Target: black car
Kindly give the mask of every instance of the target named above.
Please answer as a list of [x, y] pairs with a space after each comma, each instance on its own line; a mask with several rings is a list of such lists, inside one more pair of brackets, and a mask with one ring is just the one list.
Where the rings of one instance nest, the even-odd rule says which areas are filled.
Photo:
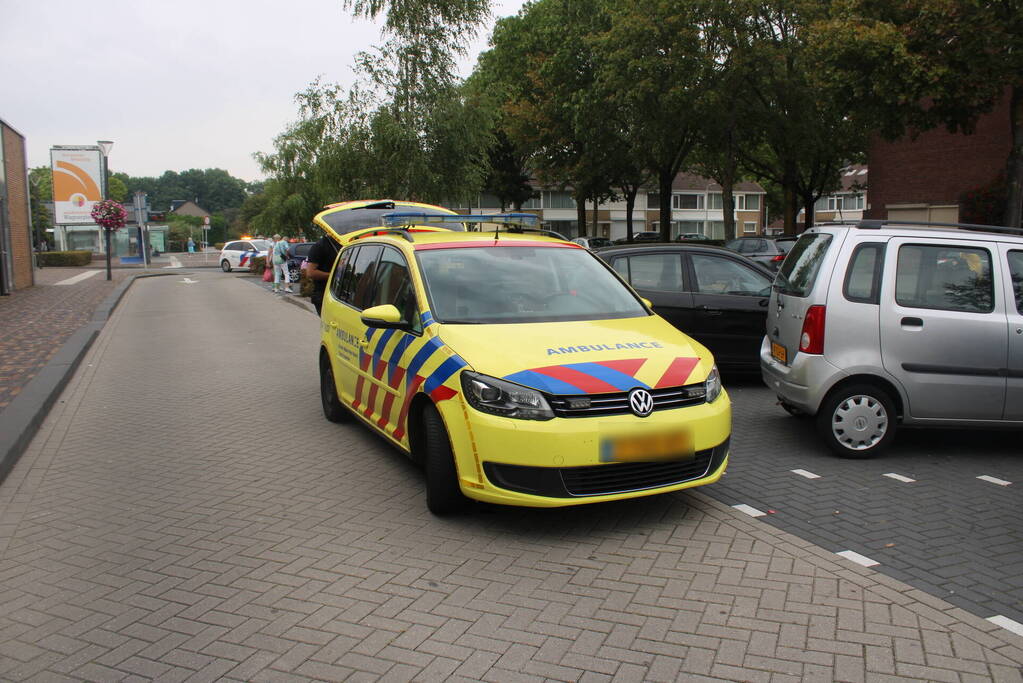
[[300, 276], [301, 266], [315, 242], [290, 243], [288, 253], [288, 267], [291, 282], [299, 282]]
[[775, 240], [770, 238], [757, 236], [750, 236], [734, 239], [726, 242], [725, 247], [737, 252], [750, 259], [762, 264], [775, 272], [779, 269], [793, 243]]
[[606, 262], [642, 296], [652, 302], [654, 311], [673, 325], [710, 349], [721, 369], [759, 372], [759, 351], [765, 332], [768, 304], [774, 274], [762, 265], [724, 248], [693, 243], [609, 247], [595, 253]]

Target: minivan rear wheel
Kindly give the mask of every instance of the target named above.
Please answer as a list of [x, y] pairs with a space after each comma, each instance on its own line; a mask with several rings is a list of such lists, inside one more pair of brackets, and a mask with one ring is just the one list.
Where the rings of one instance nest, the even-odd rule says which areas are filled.
[[883, 451], [892, 441], [896, 430], [894, 402], [884, 390], [869, 384], [857, 384], [842, 387], [830, 394], [817, 413], [817, 426], [821, 436], [832, 450], [841, 457], [860, 459], [874, 457]]
[[324, 415], [328, 421], [337, 423], [346, 422], [349, 417], [348, 411], [342, 404], [337, 394], [336, 385], [331, 361], [325, 353], [320, 355], [320, 384], [321, 404]]

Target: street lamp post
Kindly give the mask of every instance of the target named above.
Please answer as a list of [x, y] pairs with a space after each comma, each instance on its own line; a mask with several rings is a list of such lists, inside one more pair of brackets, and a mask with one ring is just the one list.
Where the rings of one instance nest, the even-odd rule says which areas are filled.
[[[101, 140], [97, 142], [102, 154], [101, 185], [101, 191], [102, 195], [101, 199], [106, 200], [108, 192], [107, 167], [107, 159], [114, 142], [107, 140]], [[105, 239], [106, 263], [106, 278], [108, 281], [112, 279], [111, 268], [111, 229], [104, 227]]]

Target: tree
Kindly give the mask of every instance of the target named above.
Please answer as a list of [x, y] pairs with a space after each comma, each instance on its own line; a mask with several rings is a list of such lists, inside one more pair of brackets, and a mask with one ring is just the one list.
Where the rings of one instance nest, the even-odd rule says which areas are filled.
[[610, 133], [606, 102], [601, 101], [597, 85], [598, 58], [589, 37], [608, 28], [607, 4], [599, 0], [541, 0], [526, 7], [516, 16], [499, 20], [491, 41], [492, 49], [482, 55], [470, 83], [479, 79], [498, 100], [500, 135], [506, 136], [523, 166], [520, 176], [534, 175], [546, 186], [570, 189], [576, 204], [578, 231], [585, 233], [586, 202], [614, 197], [613, 178], [608, 167]]
[[944, 125], [952, 132], [971, 132], [979, 115], [988, 112], [1007, 94], [1010, 101], [1009, 137], [1011, 144], [1005, 172], [1007, 189], [1002, 222], [1019, 228], [1023, 219], [1023, 7], [1018, 0], [844, 0], [835, 3], [832, 14], [813, 26], [813, 53], [826, 87], [838, 84], [855, 98], [854, 116], [862, 117], [889, 139]]
[[637, 124], [629, 136], [630, 146], [643, 155], [641, 167], [648, 169], [655, 175], [660, 198], [659, 217], [661, 237], [666, 241], [671, 239], [672, 185], [698, 138], [699, 124], [702, 117], [699, 107], [703, 93], [708, 86], [712, 63], [705, 43], [707, 19], [706, 4], [698, 0], [638, 0], [634, 2], [613, 4], [610, 9], [610, 27], [600, 39], [602, 89], [609, 97], [608, 109], [629, 112]]
[[52, 228], [51, 214], [46, 208], [46, 202], [52, 202], [52, 172], [49, 166], [30, 168], [29, 175], [30, 207], [32, 219], [33, 242], [38, 245], [46, 234], [46, 230]]
[[137, 191], [146, 192], [151, 206], [161, 209], [168, 207], [173, 200], [192, 200], [212, 213], [239, 206], [247, 195], [248, 183], [232, 176], [224, 169], [191, 169], [184, 172], [166, 171], [159, 177], [132, 177], [122, 173], [116, 173], [111, 176], [111, 187], [113, 191], [115, 179], [123, 183], [125, 199]]
[[745, 98], [742, 120], [749, 137], [739, 148], [743, 165], [758, 176], [779, 185], [783, 193], [783, 211], [786, 235], [795, 233], [795, 218], [801, 203], [806, 211], [806, 228], [813, 224], [813, 205], [816, 199], [836, 187], [840, 169], [865, 148], [867, 129], [862, 120], [847, 114], [854, 106], [853, 98], [845, 89], [821, 87], [819, 66], [810, 47], [809, 26], [825, 18], [828, 5], [814, 0], [797, 0], [781, 4], [756, 0], [728, 3], [726, 11], [716, 15], [724, 48], [741, 76]]

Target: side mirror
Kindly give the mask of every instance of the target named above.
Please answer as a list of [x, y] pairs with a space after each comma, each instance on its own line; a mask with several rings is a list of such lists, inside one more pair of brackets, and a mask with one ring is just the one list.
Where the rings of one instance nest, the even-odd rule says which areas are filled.
[[652, 310], [653, 306], [652, 302], [648, 299], [641, 297], [642, 302], [647, 308]]
[[369, 327], [385, 329], [407, 329], [410, 325], [401, 319], [401, 314], [395, 306], [390, 304], [381, 305], [369, 308], [363, 311], [361, 318], [362, 323]]

